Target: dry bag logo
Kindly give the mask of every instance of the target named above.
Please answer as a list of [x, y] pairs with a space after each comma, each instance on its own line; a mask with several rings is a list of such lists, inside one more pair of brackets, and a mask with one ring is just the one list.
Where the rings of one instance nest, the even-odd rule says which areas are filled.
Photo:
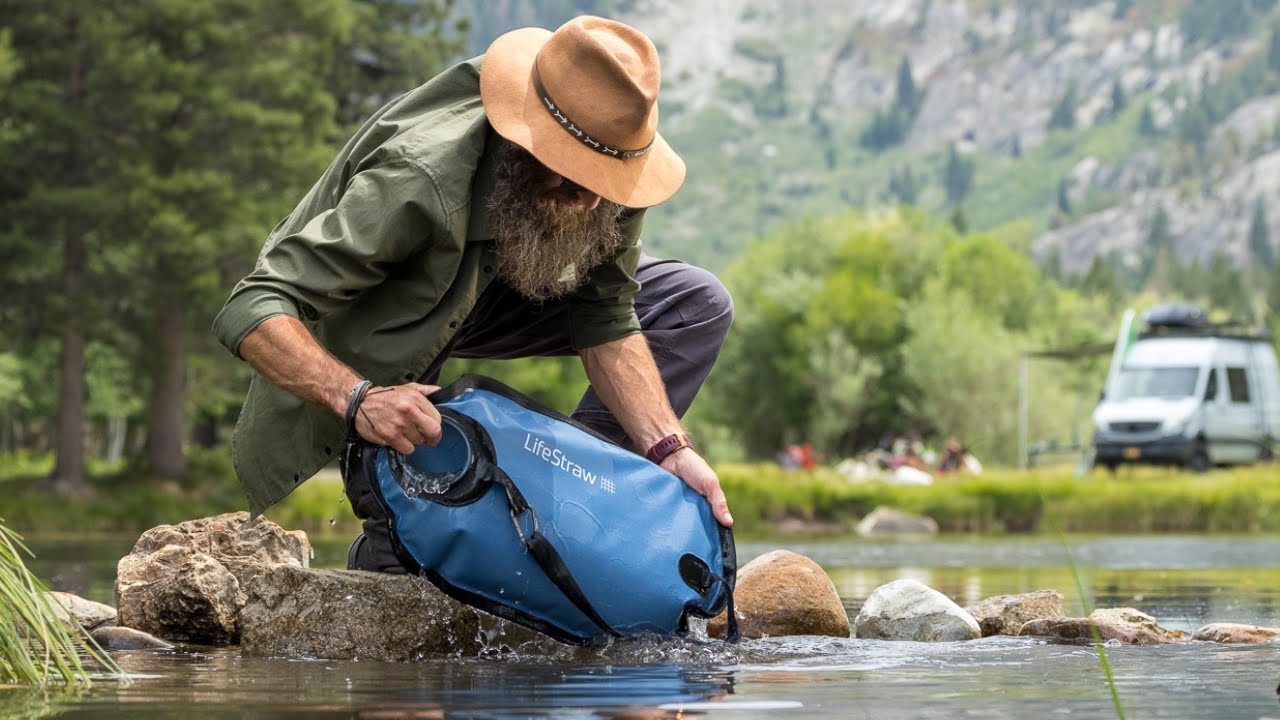
[[615, 483], [607, 477], [596, 474], [570, 459], [561, 449], [550, 446], [541, 438], [536, 438], [531, 434], [527, 434], [524, 443], [524, 450], [547, 463], [552, 465], [568, 474], [602, 490], [609, 493], [615, 493]]

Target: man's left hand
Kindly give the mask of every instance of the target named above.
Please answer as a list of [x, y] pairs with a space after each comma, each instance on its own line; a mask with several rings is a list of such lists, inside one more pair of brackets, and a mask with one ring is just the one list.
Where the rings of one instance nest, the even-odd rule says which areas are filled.
[[660, 466], [680, 478], [692, 489], [708, 499], [714, 515], [720, 524], [729, 527], [734, 523], [728, 507], [726, 498], [717, 475], [707, 462], [695, 450], [686, 447], [672, 453], [662, 460]]

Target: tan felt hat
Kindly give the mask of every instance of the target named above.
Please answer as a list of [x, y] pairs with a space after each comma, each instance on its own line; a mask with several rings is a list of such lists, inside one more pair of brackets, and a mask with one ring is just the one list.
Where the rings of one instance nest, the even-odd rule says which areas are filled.
[[579, 16], [552, 32], [539, 28], [523, 28], [506, 33], [493, 42], [483, 59], [480, 81], [481, 97], [488, 119], [499, 134], [529, 151], [548, 168], [608, 200], [636, 209], [661, 203], [676, 192], [685, 178], [685, 165], [657, 131], [660, 72], [656, 47], [643, 33], [623, 23], [592, 16]]

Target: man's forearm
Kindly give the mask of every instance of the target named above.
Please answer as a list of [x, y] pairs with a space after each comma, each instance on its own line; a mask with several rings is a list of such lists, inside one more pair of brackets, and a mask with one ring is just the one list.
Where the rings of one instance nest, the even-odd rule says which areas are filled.
[[[662, 379], [643, 334], [636, 333], [614, 341], [582, 350], [580, 354], [589, 381], [601, 399], [633, 441], [638, 452], [644, 453], [656, 443], [669, 435], [682, 431], [682, 426], [671, 406]], [[685, 446], [661, 459], [659, 465], [684, 481], [691, 489], [706, 497], [717, 520], [726, 527], [733, 524], [727, 502], [716, 473], [693, 448]]]
[[642, 453], [668, 435], [682, 431], [681, 423], [672, 409], [662, 380], [644, 336], [638, 332], [620, 339], [581, 350], [581, 359], [589, 381], [607, 408], [612, 412], [634, 443], [637, 450]]
[[300, 398], [327, 408], [339, 415], [344, 414], [349, 391], [362, 379], [356, 372], [338, 360], [323, 348], [300, 321], [288, 315], [276, 315], [265, 320], [246, 336], [239, 347], [239, 354], [258, 372], [273, 383]]

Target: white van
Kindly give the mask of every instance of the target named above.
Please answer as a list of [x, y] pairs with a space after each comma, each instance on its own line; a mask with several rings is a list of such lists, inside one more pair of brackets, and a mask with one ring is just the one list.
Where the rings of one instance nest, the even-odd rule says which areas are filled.
[[1094, 412], [1094, 464], [1113, 469], [1121, 463], [1179, 464], [1198, 472], [1215, 465], [1247, 463], [1273, 458], [1280, 429], [1280, 372], [1271, 338], [1263, 334], [1234, 334], [1206, 322], [1204, 316], [1178, 312], [1188, 306], [1179, 306], [1169, 313], [1167, 307], [1153, 309], [1147, 316], [1147, 329], [1117, 354], [1102, 399]]

